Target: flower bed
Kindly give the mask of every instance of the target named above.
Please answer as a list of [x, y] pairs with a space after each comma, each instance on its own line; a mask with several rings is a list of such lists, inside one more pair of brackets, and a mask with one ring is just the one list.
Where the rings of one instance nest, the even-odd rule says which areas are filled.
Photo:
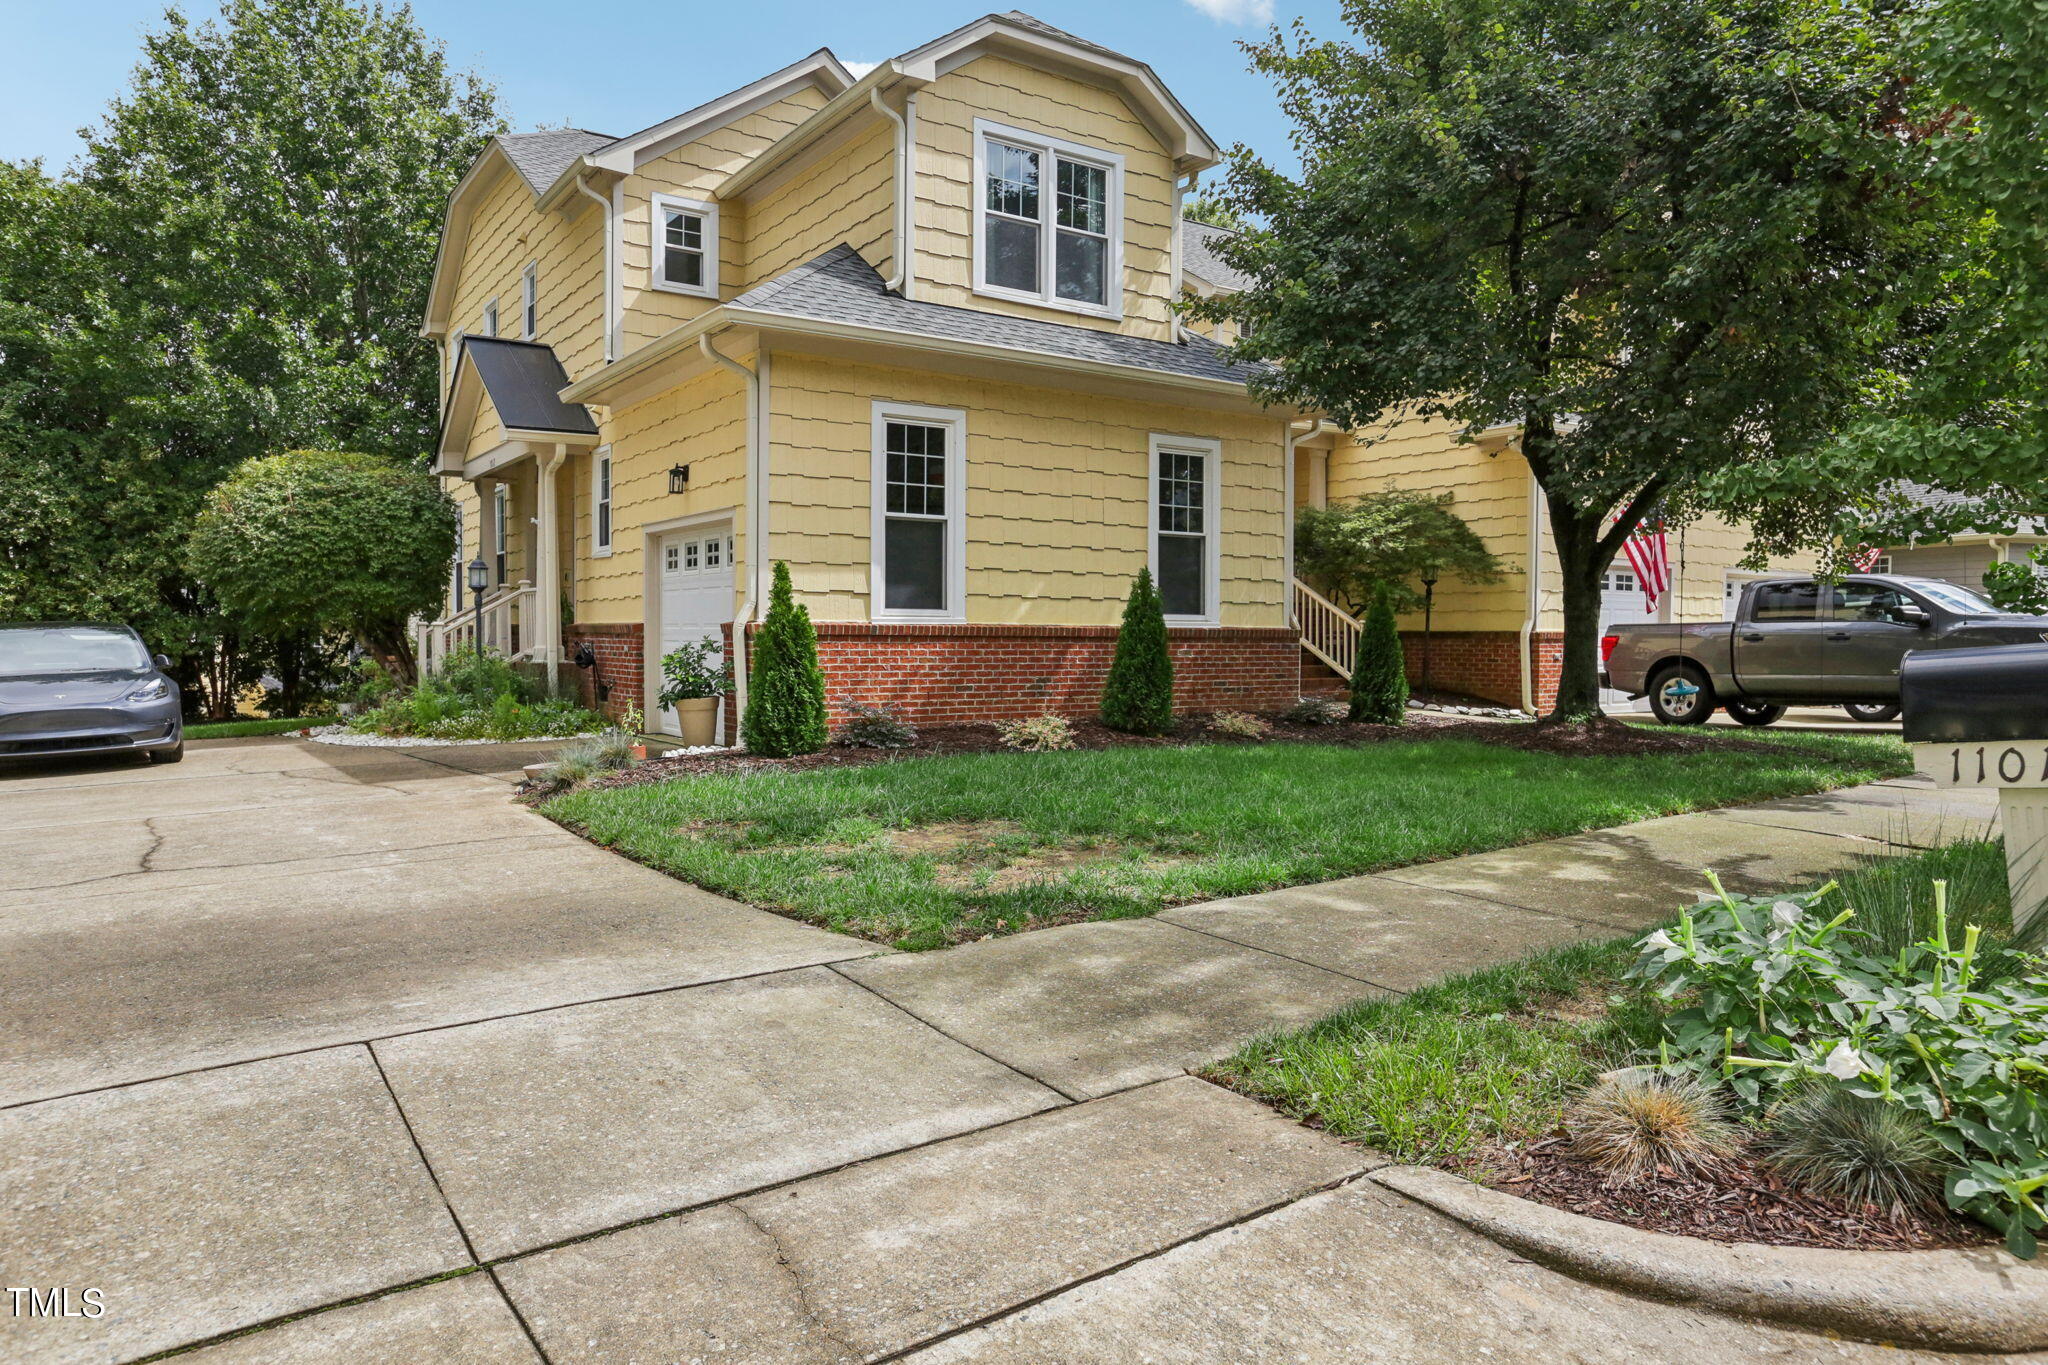
[[403, 689], [376, 678], [363, 685], [362, 702], [366, 708], [348, 720], [347, 729], [354, 734], [400, 741], [488, 742], [571, 737], [596, 733], [609, 727], [607, 718], [565, 697], [547, 695], [541, 683], [516, 671], [508, 662], [492, 654], [465, 650], [452, 653], [442, 671]]

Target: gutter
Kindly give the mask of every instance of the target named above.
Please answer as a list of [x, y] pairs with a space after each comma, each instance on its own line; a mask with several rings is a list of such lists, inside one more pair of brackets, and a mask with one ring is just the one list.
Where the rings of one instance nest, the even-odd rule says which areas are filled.
[[747, 392], [747, 546], [749, 570], [733, 631], [735, 730], [746, 711], [749, 682], [747, 626], [755, 620], [764, 591], [768, 539], [767, 430], [766, 402], [768, 361], [765, 346], [757, 351], [756, 367], [751, 369], [720, 352], [713, 344], [710, 331], [698, 335], [698, 347], [705, 358], [741, 376]]
[[588, 187], [585, 176], [578, 174], [574, 183], [577, 190], [600, 205], [603, 238], [603, 296], [602, 300], [604, 357], [608, 365], [616, 359], [620, 285], [615, 209], [614, 200]]
[[1518, 632], [1521, 697], [1522, 709], [1534, 717], [1536, 713], [1533, 659], [1531, 653], [1532, 637], [1540, 616], [1541, 604], [1541, 588], [1540, 583], [1544, 501], [1541, 487], [1531, 470], [1529, 474], [1527, 573], [1528, 584], [1526, 614]]

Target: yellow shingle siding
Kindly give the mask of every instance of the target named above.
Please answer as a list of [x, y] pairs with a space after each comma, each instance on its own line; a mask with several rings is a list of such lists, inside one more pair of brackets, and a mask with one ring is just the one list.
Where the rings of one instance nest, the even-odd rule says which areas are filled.
[[771, 540], [774, 556], [789, 561], [800, 594], [819, 620], [868, 620], [873, 402], [880, 400], [962, 409], [966, 416], [966, 619], [972, 624], [1114, 625], [1132, 579], [1145, 564], [1151, 433], [1208, 437], [1222, 441], [1220, 580], [1221, 625], [1282, 625], [1283, 541], [1281, 455], [1285, 427], [1278, 416], [1222, 413], [780, 353], [773, 358], [771, 402]]
[[[804, 86], [785, 97], [647, 161], [624, 179], [621, 186], [622, 354], [626, 354], [714, 306], [715, 300], [653, 288], [652, 197], [660, 193], [711, 203], [715, 187], [824, 104], [825, 96], [814, 86]], [[729, 298], [745, 286], [748, 215], [744, 205], [719, 203], [719, 282], [721, 298]]]
[[[943, 75], [917, 95], [916, 200], [916, 288], [919, 299], [988, 311], [1041, 318], [1157, 339], [1171, 339], [1170, 294], [1173, 163], [1153, 132], [1119, 96], [1094, 84], [986, 55]], [[980, 117], [1123, 156], [1123, 318], [1113, 321], [974, 294], [974, 122]]]
[[829, 139], [796, 170], [750, 195], [745, 206], [746, 225], [744, 287], [749, 288], [812, 259], [842, 242], [850, 244], [887, 279], [894, 271], [894, 125], [877, 118], [846, 140]]
[[[746, 408], [744, 387], [738, 377], [718, 368], [614, 413], [610, 424], [613, 467], [613, 551], [608, 557], [592, 555], [592, 495], [589, 457], [574, 460], [576, 613], [579, 623], [636, 622], [643, 619], [645, 525], [742, 505], [745, 499]], [[668, 470], [678, 462], [691, 466], [689, 492], [677, 496], [668, 492]], [[744, 556], [744, 516], [735, 516], [735, 553]]]
[[484, 303], [495, 296], [499, 304], [499, 336], [518, 338], [521, 334], [522, 273], [529, 263], [537, 264], [539, 327], [536, 339], [553, 347], [572, 380], [602, 365], [602, 230], [598, 206], [580, 195], [567, 199], [559, 209], [541, 214], [524, 180], [504, 167], [483, 191], [471, 220], [455, 285], [450, 331], [481, 333]]

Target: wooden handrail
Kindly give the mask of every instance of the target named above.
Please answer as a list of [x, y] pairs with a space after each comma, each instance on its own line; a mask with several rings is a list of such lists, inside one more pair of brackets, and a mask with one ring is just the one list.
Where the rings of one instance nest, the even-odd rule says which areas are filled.
[[1360, 628], [1359, 620], [1343, 610], [1297, 578], [1292, 582], [1295, 625], [1300, 632], [1303, 647], [1348, 681], [1353, 671]]

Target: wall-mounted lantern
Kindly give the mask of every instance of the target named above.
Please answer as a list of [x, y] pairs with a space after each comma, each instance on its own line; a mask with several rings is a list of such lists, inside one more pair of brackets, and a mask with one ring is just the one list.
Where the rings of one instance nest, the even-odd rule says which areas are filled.
[[688, 491], [690, 468], [687, 464], [677, 464], [668, 471], [668, 486], [670, 494], [681, 494]]

